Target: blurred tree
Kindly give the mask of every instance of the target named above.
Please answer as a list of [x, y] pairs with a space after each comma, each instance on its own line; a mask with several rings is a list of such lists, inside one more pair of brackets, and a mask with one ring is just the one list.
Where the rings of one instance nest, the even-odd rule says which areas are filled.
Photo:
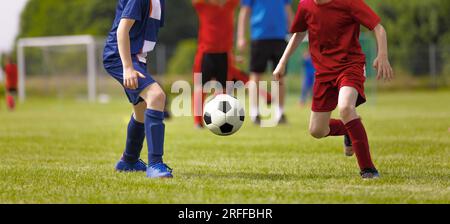
[[450, 61], [450, 58], [445, 58], [450, 45], [449, 41], [450, 33], [450, 20], [448, 16], [450, 13], [450, 1], [446, 0], [430, 0], [426, 1], [416, 0], [401, 1], [395, 0], [385, 0], [381, 1], [371, 0], [366, 1], [372, 5], [382, 18], [382, 22], [388, 33], [392, 58], [396, 64], [408, 69], [412, 73], [418, 75], [427, 74], [434, 69], [430, 68], [431, 63], [429, 60], [430, 54], [436, 48], [435, 59], [437, 72], [442, 71], [444, 65], [443, 60]]
[[54, 35], [70, 35], [85, 34], [100, 35], [104, 36], [107, 32], [111, 24], [110, 24], [114, 16], [114, 5], [112, 1], [96, 0], [72, 0], [68, 1], [50, 0], [30, 0], [21, 15], [21, 23], [19, 37], [53, 36]]
[[[390, 0], [367, 0], [365, 1], [379, 13], [388, 32], [392, 58], [394, 63], [407, 69], [414, 74], [427, 74], [430, 70], [428, 61], [429, 53], [428, 49], [434, 46], [437, 50], [437, 60], [442, 62], [438, 64], [438, 71], [442, 71], [443, 67], [450, 62], [450, 54], [448, 50], [450, 35], [450, 20], [448, 16], [450, 12], [450, 0], [410, 0], [406, 1]], [[29, 0], [27, 5], [22, 15], [19, 37], [32, 37], [39, 36], [89, 34], [99, 36], [105, 36], [110, 28], [114, 15], [115, 7], [117, 0], [71, 0], [67, 1], [53, 0]], [[167, 0], [166, 27], [161, 31], [160, 38], [162, 43], [167, 44], [169, 56], [181, 40], [195, 38], [197, 34], [197, 19], [191, 5], [191, 0]], [[294, 9], [296, 9], [299, 1], [293, 0]]]
[[[17, 38], [47, 36], [72, 35], [80, 35], [87, 34], [101, 37], [105, 37], [108, 33], [111, 27], [115, 14], [116, 5], [118, 0], [70, 0], [66, 1], [56, 0], [29, 0], [21, 16], [20, 30]], [[190, 0], [166, 0], [166, 6], [165, 27], [161, 31], [159, 41], [167, 46], [168, 57], [172, 56], [177, 45], [182, 40], [196, 37], [197, 31], [197, 20], [193, 9]], [[38, 49], [27, 49], [28, 65], [28, 72], [43, 73], [40, 68], [43, 63], [42, 52]], [[61, 61], [74, 60], [68, 57], [62, 57]]]
[[166, 10], [167, 14], [165, 18], [166, 26], [161, 31], [160, 36], [161, 42], [171, 46], [175, 47], [180, 40], [188, 39], [197, 37], [197, 28], [198, 24], [195, 12], [191, 4], [191, 0], [166, 0]]
[[[106, 36], [110, 28], [115, 15], [115, 8], [118, 0], [72, 0], [68, 1], [52, 0], [29, 0], [21, 16], [21, 21], [19, 37], [31, 37], [61, 35], [71, 35], [88, 34], [98, 36]], [[166, 26], [161, 32], [160, 37], [161, 41], [167, 45], [176, 45], [177, 42], [184, 39], [196, 37], [196, 32], [197, 22], [190, 1], [186, 0], [181, 1], [177, 0], [167, 0]]]
[[176, 52], [170, 60], [169, 62], [168, 73], [171, 74], [178, 74], [176, 75], [185, 74], [189, 74], [191, 73], [193, 64], [194, 64], [195, 56], [197, 49], [197, 40], [195, 39], [187, 39], [185, 40], [180, 42], [177, 47]]

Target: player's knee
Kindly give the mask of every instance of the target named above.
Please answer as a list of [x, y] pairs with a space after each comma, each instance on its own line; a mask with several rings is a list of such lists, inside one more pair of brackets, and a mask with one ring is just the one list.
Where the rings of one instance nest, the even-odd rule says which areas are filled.
[[342, 105], [344, 106], [339, 106], [339, 111], [340, 117], [344, 119], [352, 116], [356, 113], [356, 108], [354, 106], [348, 105]]
[[150, 88], [146, 89], [144, 94], [143, 95], [142, 93], [143, 97], [147, 103], [161, 103], [165, 102], [166, 98], [166, 95], [162, 89], [158, 87], [159, 88]]
[[166, 94], [161, 90], [157, 90], [159, 91], [155, 91], [151, 93], [151, 98], [150, 98], [152, 101], [160, 104], [165, 103], [166, 99]]
[[327, 134], [329, 134], [325, 132], [327, 131], [323, 129], [318, 127], [311, 126], [309, 129], [309, 131], [312, 137], [317, 138], [315, 139], [320, 139], [326, 137]]

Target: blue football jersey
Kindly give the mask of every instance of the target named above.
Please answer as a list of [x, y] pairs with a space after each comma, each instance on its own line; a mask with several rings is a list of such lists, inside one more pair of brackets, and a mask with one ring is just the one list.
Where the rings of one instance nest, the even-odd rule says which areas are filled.
[[251, 28], [251, 40], [283, 40], [287, 38], [288, 32], [288, 19], [285, 8], [286, 6], [291, 4], [292, 0], [241, 0], [242, 5], [251, 8], [251, 16], [250, 20]]
[[114, 22], [106, 41], [103, 57], [105, 66], [116, 66], [121, 64], [121, 62], [118, 48], [117, 31], [121, 19], [132, 19], [136, 21], [130, 31], [130, 40], [131, 54], [132, 58], [140, 61], [146, 64], [146, 57], [148, 52], [152, 51], [155, 47], [159, 30], [164, 24], [164, 12], [165, 4], [164, 0], [118, 0]]

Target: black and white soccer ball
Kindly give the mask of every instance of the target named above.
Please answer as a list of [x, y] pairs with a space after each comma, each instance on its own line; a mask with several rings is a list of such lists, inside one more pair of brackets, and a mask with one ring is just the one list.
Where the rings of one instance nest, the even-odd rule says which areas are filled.
[[222, 94], [215, 97], [205, 105], [203, 117], [204, 123], [207, 128], [212, 132], [217, 135], [222, 136], [228, 136], [233, 134], [237, 132], [242, 126], [245, 119], [245, 112], [244, 108], [237, 99], [233, 97], [228, 95]]

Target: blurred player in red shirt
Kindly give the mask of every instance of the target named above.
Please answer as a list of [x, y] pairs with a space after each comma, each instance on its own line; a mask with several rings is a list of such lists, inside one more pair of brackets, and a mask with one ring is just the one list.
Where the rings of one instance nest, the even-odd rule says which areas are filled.
[[[235, 61], [232, 51], [234, 43], [234, 26], [235, 12], [240, 3], [240, 0], [193, 0], [192, 2], [199, 19], [198, 48], [193, 69], [194, 75], [202, 73], [202, 80], [196, 80], [196, 76], [194, 76], [194, 83], [202, 83], [202, 86], [209, 81], [214, 80], [218, 82], [226, 89], [226, 81], [241, 81], [246, 83], [250, 80], [247, 74], [236, 68], [234, 61]], [[200, 88], [194, 91], [194, 123], [197, 128], [203, 128], [203, 123], [201, 114], [205, 96]], [[270, 102], [271, 96], [266, 93], [264, 93]]]
[[[346, 155], [350, 156], [355, 152], [361, 172], [361, 177], [365, 179], [378, 178], [379, 174], [371, 158], [367, 134], [360, 118], [356, 111], [356, 107], [366, 102], [366, 97], [364, 93], [365, 71], [366, 58], [359, 43], [360, 28], [361, 24], [375, 33], [378, 46], [378, 55], [373, 64], [378, 73], [376, 78], [388, 80], [393, 79], [393, 72], [388, 59], [387, 35], [384, 27], [380, 24], [381, 20], [366, 4], [363, 0], [301, 0], [291, 31], [294, 34], [278, 66], [274, 73], [275, 79], [280, 80], [284, 76], [288, 59], [303, 40], [308, 30], [310, 45], [310, 50], [316, 71], [316, 81], [314, 85], [312, 111], [310, 127], [310, 132], [313, 137], [320, 138], [331, 136], [345, 136]], [[341, 119], [331, 119], [332, 111], [338, 107]]]
[[17, 66], [9, 56], [6, 56], [4, 60], [4, 68], [3, 68], [5, 75], [5, 79], [6, 99], [7, 105], [10, 110], [14, 110], [15, 108], [15, 99], [14, 99], [17, 94], [18, 86], [18, 71]]

